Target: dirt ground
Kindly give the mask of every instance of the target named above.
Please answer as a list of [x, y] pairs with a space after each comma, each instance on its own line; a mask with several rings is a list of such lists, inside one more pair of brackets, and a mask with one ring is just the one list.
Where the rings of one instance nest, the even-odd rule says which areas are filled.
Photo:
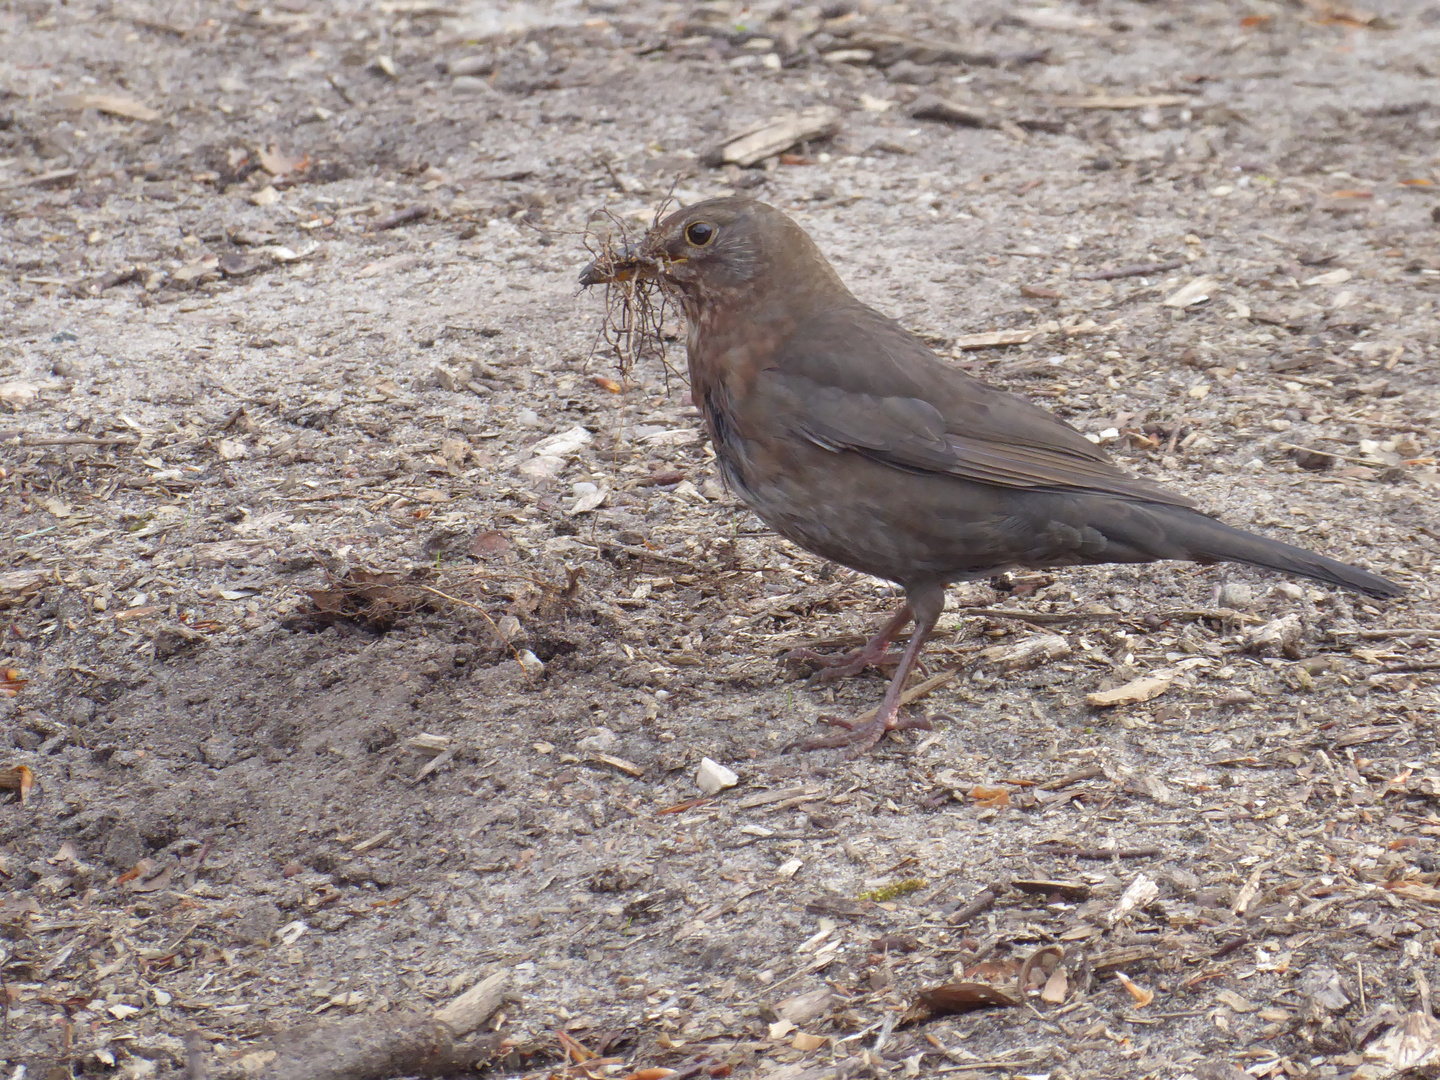
[[[0, 784], [0, 1067], [14, 1076], [274, 1076], [273, 1037], [354, 1016], [375, 1036], [495, 975], [507, 994], [476, 1057], [489, 1075], [834, 1077], [1387, 1077], [1440, 1052], [1429, 988], [1440, 981], [1439, 595], [1440, 3], [1291, 0], [800, 4], [325, 2], [15, 0], [0, 7]], [[856, 715], [879, 703], [883, 674], [823, 685], [780, 657], [801, 643], [857, 644], [895, 602], [894, 590], [780, 543], [723, 490], [680, 379], [653, 360], [622, 376], [599, 340], [604, 301], [577, 288], [587, 223], [601, 211], [642, 226], [671, 189], [682, 202], [739, 190], [779, 205], [809, 228], [853, 289], [978, 375], [1041, 402], [1105, 443], [1128, 469], [1172, 483], [1227, 520], [1364, 565], [1410, 587], [1386, 604], [1238, 568], [1095, 568], [957, 588], [925, 664], [935, 731], [904, 733], [861, 760], [786, 751], [825, 715]], [[837, 110], [839, 131], [748, 168], [704, 164], [730, 134], [820, 105]], [[738, 774], [738, 785], [703, 800], [696, 771], [707, 757]], [[918, 1020], [912, 1005], [980, 998], [1000, 1006]], [[354, 1077], [423, 1071], [379, 1052]], [[1141, 680], [1110, 707], [1086, 698]], [[992, 330], [1027, 343], [973, 349]]]

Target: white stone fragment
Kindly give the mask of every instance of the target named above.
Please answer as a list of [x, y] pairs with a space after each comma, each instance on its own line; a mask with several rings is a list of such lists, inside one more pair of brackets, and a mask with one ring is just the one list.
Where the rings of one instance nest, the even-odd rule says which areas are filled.
[[702, 760], [696, 775], [696, 784], [708, 795], [714, 795], [721, 791], [735, 786], [739, 781], [738, 774], [707, 757]]

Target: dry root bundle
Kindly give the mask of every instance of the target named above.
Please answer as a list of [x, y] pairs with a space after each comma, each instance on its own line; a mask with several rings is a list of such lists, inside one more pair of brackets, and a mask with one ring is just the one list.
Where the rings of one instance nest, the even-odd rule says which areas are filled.
[[[654, 279], [639, 275], [627, 275], [621, 280], [610, 280], [605, 285], [605, 311], [596, 348], [613, 355], [622, 376], [628, 376], [636, 364], [652, 358], [662, 362], [668, 375], [673, 369], [667, 357], [665, 324], [676, 305]], [[587, 229], [583, 243], [596, 265], [608, 274], [630, 260], [645, 236], [608, 211], [604, 211]], [[651, 225], [658, 224], [670, 200], [667, 199], [656, 212]]]

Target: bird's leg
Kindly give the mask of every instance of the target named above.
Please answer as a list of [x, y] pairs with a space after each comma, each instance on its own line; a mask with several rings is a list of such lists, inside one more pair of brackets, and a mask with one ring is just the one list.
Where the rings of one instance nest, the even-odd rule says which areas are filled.
[[891, 617], [878, 632], [861, 647], [838, 656], [823, 654], [807, 648], [789, 650], [782, 658], [787, 662], [805, 662], [820, 668], [821, 681], [826, 681], [853, 676], [871, 666], [890, 666], [901, 662], [904, 653], [887, 649], [895, 635], [905, 628], [914, 618], [908, 600]]
[[899, 714], [905, 683], [928, 637], [935, 627], [944, 605], [944, 586], [939, 584], [907, 589], [907, 606], [915, 621], [915, 630], [902, 654], [898, 668], [873, 719], [865, 723], [852, 725], [843, 721], [831, 721], [846, 729], [845, 733], [802, 743], [799, 749], [810, 750], [843, 747], [850, 747], [849, 757], [858, 756], [875, 746], [888, 731], [915, 728], [928, 730], [932, 727], [926, 718], [902, 718]]

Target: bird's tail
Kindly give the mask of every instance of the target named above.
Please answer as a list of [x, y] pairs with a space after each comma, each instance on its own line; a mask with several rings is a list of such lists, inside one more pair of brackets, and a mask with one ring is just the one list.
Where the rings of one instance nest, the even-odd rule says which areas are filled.
[[[1392, 581], [1362, 569], [1289, 544], [1239, 530], [1197, 512], [1170, 506], [1130, 503], [1125, 512], [1100, 526], [1113, 548], [1132, 550], [1141, 558], [1165, 558], [1189, 560], [1202, 563], [1231, 562], [1248, 564], [1320, 581], [1379, 598], [1394, 598], [1406, 590]], [[1106, 554], [1113, 559], [1115, 551]]]

